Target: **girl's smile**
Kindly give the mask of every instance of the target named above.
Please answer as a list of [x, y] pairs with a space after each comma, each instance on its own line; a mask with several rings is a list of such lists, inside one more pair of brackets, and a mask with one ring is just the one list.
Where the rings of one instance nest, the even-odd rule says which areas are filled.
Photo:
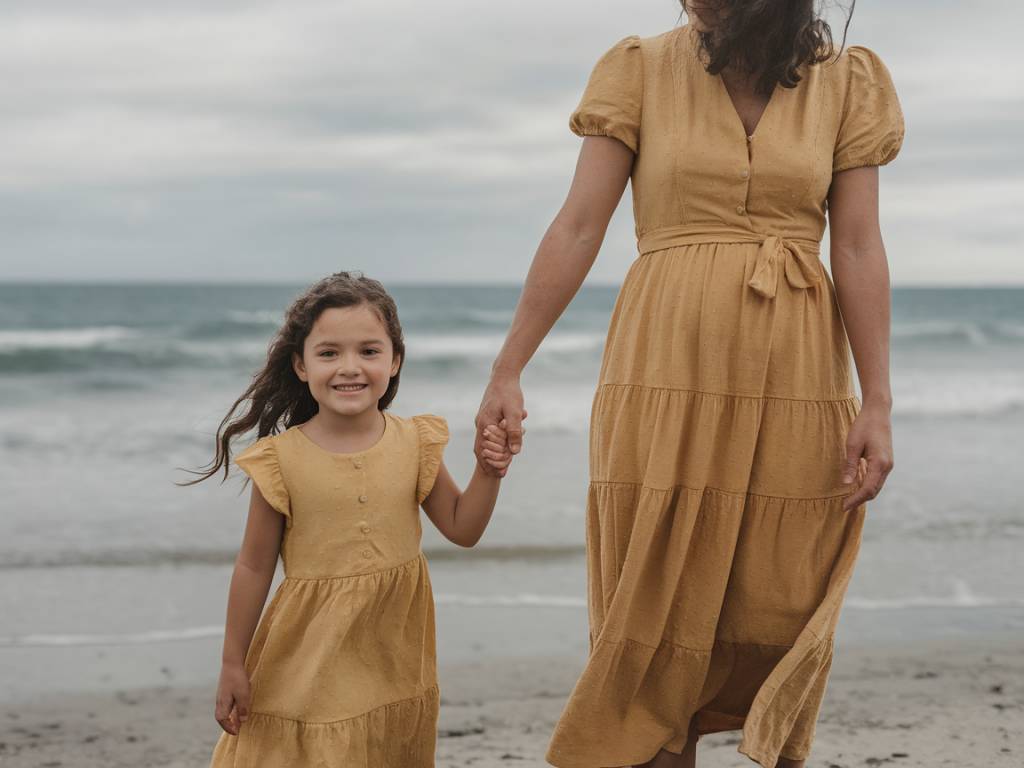
[[342, 417], [346, 420], [367, 418], [367, 423], [377, 424], [377, 404], [387, 391], [391, 379], [397, 372], [401, 360], [395, 354], [386, 328], [377, 314], [367, 303], [353, 306], [327, 308], [318, 316], [304, 344], [301, 356], [295, 355], [294, 368], [297, 376], [309, 386], [310, 392], [319, 405], [321, 417]]

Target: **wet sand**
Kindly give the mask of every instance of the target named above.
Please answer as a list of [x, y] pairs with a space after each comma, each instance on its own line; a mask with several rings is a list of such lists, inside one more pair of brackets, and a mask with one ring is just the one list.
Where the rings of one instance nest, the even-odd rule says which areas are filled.
[[[952, 636], [908, 645], [837, 647], [837, 655], [808, 768], [853, 768], [857, 766], [902, 766], [1015, 767], [1024, 764], [1024, 636], [1017, 632]], [[189, 768], [206, 766], [220, 727], [212, 720], [213, 681], [209, 685], [180, 687], [171, 684], [146, 689], [47, 697], [0, 707], [0, 764], [6, 768], [139, 768], [143, 766]], [[579, 657], [508, 659], [442, 667], [442, 711], [437, 753], [438, 767], [545, 766], [543, 755], [552, 729], [581, 665]], [[726, 768], [755, 765], [737, 752], [738, 732], [703, 737], [698, 750], [698, 765]]]

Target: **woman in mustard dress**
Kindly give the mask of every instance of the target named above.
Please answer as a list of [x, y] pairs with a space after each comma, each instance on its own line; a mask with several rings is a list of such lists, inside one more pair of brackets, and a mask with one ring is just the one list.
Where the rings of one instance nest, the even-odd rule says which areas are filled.
[[[741, 729], [739, 751], [766, 768], [801, 765], [809, 753], [832, 659], [835, 627], [859, 547], [867, 500], [877, 495], [892, 465], [888, 368], [888, 274], [877, 219], [877, 168], [894, 158], [904, 138], [901, 109], [887, 68], [872, 50], [854, 45], [831, 57], [809, 1], [795, 18], [782, 18], [782, 5], [727, 2], [721, 15], [689, 8], [690, 24], [652, 38], [626, 37], [596, 63], [570, 128], [585, 139], [570, 195], [539, 249], [477, 418], [481, 426], [508, 416], [511, 452], [520, 451], [521, 370], [587, 274], [627, 179], [631, 181], [639, 255], [628, 270], [614, 307], [592, 410], [586, 532], [591, 654], [551, 739], [547, 760], [560, 768], [693, 765], [696, 740], [703, 733]], [[721, 62], [727, 52], [770, 53], [767, 82]], [[832, 280], [818, 256], [827, 214], [830, 220]], [[811, 61], [789, 55], [808, 39], [817, 42]], [[863, 400], [854, 393], [850, 348], [857, 362]]]

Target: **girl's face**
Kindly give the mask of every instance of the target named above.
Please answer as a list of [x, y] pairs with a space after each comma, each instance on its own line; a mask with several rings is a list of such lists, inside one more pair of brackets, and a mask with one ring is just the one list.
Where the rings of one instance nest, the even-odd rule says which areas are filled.
[[369, 409], [376, 410], [378, 401], [386, 392], [391, 377], [397, 373], [401, 360], [395, 356], [386, 327], [372, 308], [367, 303], [356, 306], [326, 309], [317, 318], [304, 344], [302, 356], [294, 355], [293, 367], [300, 380], [307, 383], [321, 410], [348, 417], [359, 415]]

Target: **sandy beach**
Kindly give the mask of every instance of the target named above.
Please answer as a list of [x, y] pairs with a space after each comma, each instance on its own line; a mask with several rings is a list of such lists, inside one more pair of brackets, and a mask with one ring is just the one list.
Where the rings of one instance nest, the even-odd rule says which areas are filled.
[[[839, 647], [809, 766], [835, 768], [862, 766], [956, 766], [965, 767], [1020, 766], [1024, 758], [1024, 640], [1019, 633], [992, 633], [984, 635], [937, 639], [904, 646]], [[195, 768], [206, 765], [219, 728], [212, 718], [213, 681], [204, 686], [173, 686], [45, 698], [0, 709], [0, 764], [8, 768], [137, 768], [141, 766]], [[542, 766], [547, 740], [581, 664], [579, 657], [549, 657], [464, 664], [442, 668], [442, 711], [436, 765], [443, 767]], [[718, 768], [754, 764], [736, 751], [738, 732], [702, 737], [697, 763]]]

